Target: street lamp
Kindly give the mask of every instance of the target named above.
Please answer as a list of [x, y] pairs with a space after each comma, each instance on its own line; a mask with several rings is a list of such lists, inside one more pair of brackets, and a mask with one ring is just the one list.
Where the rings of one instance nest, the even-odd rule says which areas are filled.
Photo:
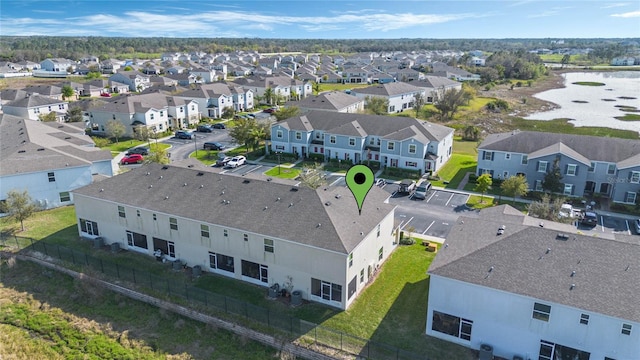
[[282, 152], [278, 151], [276, 153], [278, 160], [278, 175], [280, 175], [281, 171], [281, 156]]

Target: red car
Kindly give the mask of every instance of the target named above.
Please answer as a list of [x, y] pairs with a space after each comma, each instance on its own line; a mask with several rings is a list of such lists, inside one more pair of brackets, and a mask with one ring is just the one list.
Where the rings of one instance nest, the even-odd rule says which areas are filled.
[[100, 96], [105, 97], [111, 97], [111, 94], [107, 93], [101, 93]]
[[275, 108], [268, 108], [262, 111], [265, 113], [270, 113], [270, 114], [275, 112], [278, 110]]
[[137, 164], [142, 163], [144, 159], [142, 155], [138, 154], [131, 154], [124, 156], [120, 162], [120, 163], [124, 165], [131, 164]]

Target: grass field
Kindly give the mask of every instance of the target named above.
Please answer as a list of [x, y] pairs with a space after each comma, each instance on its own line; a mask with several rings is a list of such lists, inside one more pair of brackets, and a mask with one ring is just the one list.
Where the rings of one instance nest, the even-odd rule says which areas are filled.
[[440, 180], [431, 181], [433, 185], [448, 188], [457, 188], [457, 187], [463, 179], [466, 173], [470, 172], [474, 172], [477, 164], [477, 156], [473, 155], [460, 154], [456, 152], [454, 152], [448, 162], [437, 172]]
[[600, 127], [576, 127], [570, 123], [568, 119], [558, 119], [546, 121], [542, 120], [527, 120], [520, 118], [512, 118], [512, 124], [522, 131], [536, 131], [556, 133], [563, 133], [581, 135], [585, 135], [605, 137], [612, 137], [630, 139], [638, 139], [638, 131], [623, 130]]
[[265, 172], [265, 175], [273, 177], [276, 177], [286, 179], [294, 179], [300, 174], [301, 170], [296, 168], [289, 168], [276, 166], [269, 170], [270, 171]]

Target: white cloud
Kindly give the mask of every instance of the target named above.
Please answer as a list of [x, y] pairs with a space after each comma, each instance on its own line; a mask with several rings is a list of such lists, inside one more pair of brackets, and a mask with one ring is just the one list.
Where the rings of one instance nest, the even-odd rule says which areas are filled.
[[626, 6], [631, 4], [627, 3], [614, 3], [612, 4], [608, 4], [601, 7], [603, 9], [610, 8], [621, 7]]
[[611, 15], [612, 17], [631, 18], [640, 17], [640, 11], [634, 11], [630, 12], [617, 14], [613, 14]]

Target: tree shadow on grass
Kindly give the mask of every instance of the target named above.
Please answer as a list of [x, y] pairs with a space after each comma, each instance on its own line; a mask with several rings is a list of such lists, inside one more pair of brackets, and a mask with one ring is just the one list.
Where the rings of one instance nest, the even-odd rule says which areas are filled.
[[445, 185], [445, 188], [450, 189], [457, 189], [459, 185], [465, 177], [467, 173], [475, 173], [476, 169], [475, 162], [471, 161], [463, 161], [460, 168], [449, 182], [449, 183]]

